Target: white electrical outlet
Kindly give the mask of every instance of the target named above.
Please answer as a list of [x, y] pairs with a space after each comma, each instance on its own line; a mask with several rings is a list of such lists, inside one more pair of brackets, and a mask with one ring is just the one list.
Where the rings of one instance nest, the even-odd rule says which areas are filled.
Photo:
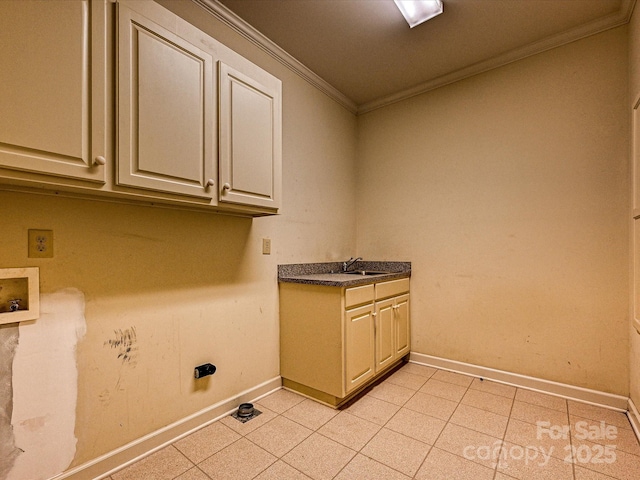
[[28, 258], [53, 258], [53, 230], [42, 230], [28, 229]]
[[270, 255], [271, 253], [271, 239], [266, 238], [262, 238], [262, 253], [265, 255]]

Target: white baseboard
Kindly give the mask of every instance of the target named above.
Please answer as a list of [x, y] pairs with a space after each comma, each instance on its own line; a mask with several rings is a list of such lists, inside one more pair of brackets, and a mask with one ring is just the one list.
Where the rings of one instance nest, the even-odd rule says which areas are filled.
[[640, 414], [633, 401], [629, 397], [627, 415], [637, 438], [640, 440]]
[[[48, 480], [94, 480], [104, 478], [129, 465], [153, 453], [234, 411], [240, 403], [253, 402], [282, 387], [282, 380], [279, 376], [202, 410], [149, 434], [93, 460], [73, 468]], [[509, 372], [423, 354], [411, 352], [410, 362], [472, 376], [526, 389], [626, 412], [636, 435], [640, 439], [640, 414], [632, 400], [626, 397]]]
[[117, 471], [153, 453], [234, 411], [240, 403], [255, 401], [276, 390], [280, 389], [282, 385], [281, 377], [279, 376], [224, 400], [136, 440], [91, 461], [73, 468], [61, 474], [51, 478], [50, 480], [91, 480], [104, 478]]
[[612, 394], [547, 380], [461, 362], [413, 352], [410, 355], [410, 362], [421, 364], [437, 368], [495, 381], [501, 383], [544, 393], [620, 411], [626, 412], [629, 404], [629, 398], [624, 396]]

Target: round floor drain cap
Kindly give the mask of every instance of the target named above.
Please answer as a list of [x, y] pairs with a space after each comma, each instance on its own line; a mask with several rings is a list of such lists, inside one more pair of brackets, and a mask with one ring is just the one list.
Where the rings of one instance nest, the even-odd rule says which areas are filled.
[[240, 405], [237, 413], [239, 417], [247, 417], [251, 416], [254, 412], [254, 408], [253, 404], [249, 403], [244, 403]]

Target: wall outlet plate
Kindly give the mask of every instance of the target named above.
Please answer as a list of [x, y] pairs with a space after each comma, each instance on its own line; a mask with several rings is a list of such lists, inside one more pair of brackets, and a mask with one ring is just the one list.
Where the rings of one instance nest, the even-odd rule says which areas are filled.
[[28, 258], [53, 258], [53, 230], [44, 230], [28, 229]]
[[267, 238], [263, 238], [262, 241], [262, 253], [265, 255], [270, 255], [271, 253], [271, 239]]

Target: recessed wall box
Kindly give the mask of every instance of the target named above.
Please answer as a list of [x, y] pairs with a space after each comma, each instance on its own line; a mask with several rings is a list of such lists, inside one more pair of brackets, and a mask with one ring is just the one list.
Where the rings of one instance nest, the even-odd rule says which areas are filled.
[[23, 268], [8, 268], [0, 269], [0, 324], [15, 323], [23, 321], [34, 320], [39, 317], [39, 267], [25, 267]]

